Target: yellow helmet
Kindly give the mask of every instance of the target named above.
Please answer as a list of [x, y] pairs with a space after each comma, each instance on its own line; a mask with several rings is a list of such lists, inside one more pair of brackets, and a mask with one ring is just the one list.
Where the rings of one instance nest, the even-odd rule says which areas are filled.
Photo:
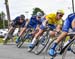
[[58, 10], [57, 13], [60, 13], [64, 15], [64, 10]]

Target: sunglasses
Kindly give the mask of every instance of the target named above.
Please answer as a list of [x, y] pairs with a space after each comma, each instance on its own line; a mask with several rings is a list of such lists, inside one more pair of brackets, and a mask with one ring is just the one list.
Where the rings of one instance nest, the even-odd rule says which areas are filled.
[[42, 17], [37, 17], [40, 18]]
[[63, 17], [63, 15], [58, 15], [61, 17]]

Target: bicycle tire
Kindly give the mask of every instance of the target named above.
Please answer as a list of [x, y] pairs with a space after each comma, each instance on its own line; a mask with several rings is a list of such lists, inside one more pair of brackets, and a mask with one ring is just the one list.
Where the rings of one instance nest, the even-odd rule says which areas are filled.
[[39, 39], [39, 41], [38, 45], [35, 47], [38, 49], [35, 50], [35, 54], [38, 55], [41, 53], [42, 53], [42, 52], [45, 48], [47, 45], [49, 41], [49, 39], [50, 38], [46, 37], [44, 43], [39, 42], [42, 40]]
[[[69, 46], [67, 46], [62, 54], [62, 59], [75, 59], [74, 55], [75, 57], [75, 55], [69, 51], [70, 52], [67, 51], [69, 47], [73, 44], [73, 40], [70, 44], [67, 45]], [[69, 58], [69, 56], [70, 56], [70, 57]]]
[[27, 30], [23, 38], [22, 37], [18, 43], [17, 42], [17, 47], [20, 48], [26, 40], [26, 38], [24, 38], [27, 34], [31, 32], [31, 30]]
[[65, 47], [64, 46], [60, 52], [60, 54], [63, 54], [66, 48], [71, 44], [72, 44], [75, 38], [75, 35], [72, 40], [71, 38], [71, 40]]
[[71, 52], [75, 54], [75, 39], [73, 43], [71, 46]]
[[18, 42], [16, 46], [19, 48], [22, 46], [26, 39], [22, 38], [21, 38], [19, 42]]

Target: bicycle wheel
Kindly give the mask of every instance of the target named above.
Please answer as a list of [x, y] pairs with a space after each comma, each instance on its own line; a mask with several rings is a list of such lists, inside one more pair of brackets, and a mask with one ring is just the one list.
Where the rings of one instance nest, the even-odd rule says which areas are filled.
[[20, 48], [26, 40], [26, 38], [27, 34], [31, 33], [31, 30], [29, 28], [26, 32], [17, 44], [17, 47]]
[[16, 46], [19, 48], [22, 46], [26, 39], [24, 37], [27, 33], [22, 37], [21, 37], [19, 41]]
[[49, 38], [46, 36], [42, 38], [44, 38], [45, 39], [40, 38], [38, 44], [37, 45], [34, 53], [37, 55], [41, 53], [45, 48], [49, 41]]
[[62, 59], [75, 59], [75, 54], [71, 52], [71, 50], [68, 51], [68, 48], [73, 44], [74, 40], [74, 37], [70, 43], [66, 45], [66, 47], [61, 50], [65, 52], [62, 53]]
[[23, 45], [24, 41], [22, 41], [22, 38], [17, 44], [18, 49], [19, 48]]
[[71, 53], [72, 51], [75, 55], [75, 39], [73, 43], [71, 46]]
[[66, 48], [63, 54], [62, 55], [62, 59], [75, 59], [75, 53], [74, 55], [71, 51], [67, 51], [67, 49], [70, 47]]

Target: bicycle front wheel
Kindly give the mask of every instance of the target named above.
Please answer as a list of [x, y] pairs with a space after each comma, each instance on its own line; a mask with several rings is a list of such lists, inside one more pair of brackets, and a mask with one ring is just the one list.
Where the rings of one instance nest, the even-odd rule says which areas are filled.
[[39, 43], [37, 45], [35, 49], [35, 54], [37, 55], [41, 53], [45, 48], [49, 41], [48, 37], [44, 36], [46, 37], [42, 37], [45, 39], [39, 39]]
[[71, 52], [75, 54], [75, 39], [73, 43], [71, 46]]
[[[75, 59], [75, 54], [73, 53], [72, 52], [72, 47], [75, 48], [75, 47], [71, 46], [73, 45], [73, 40], [66, 48], [64, 52], [62, 54], [62, 59]], [[71, 49], [69, 51], [68, 48], [71, 47]], [[75, 49], [73, 49], [74, 50], [75, 52]]]

